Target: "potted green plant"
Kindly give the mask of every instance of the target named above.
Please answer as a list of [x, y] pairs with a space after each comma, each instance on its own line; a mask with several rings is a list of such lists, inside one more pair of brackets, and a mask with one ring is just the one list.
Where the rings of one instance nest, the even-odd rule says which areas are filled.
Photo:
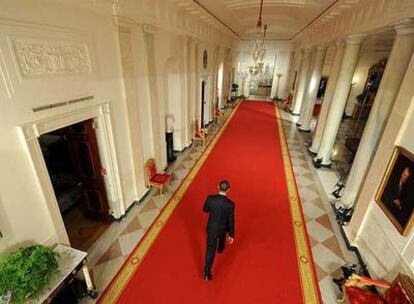
[[57, 253], [48, 247], [40, 245], [32, 245], [32, 246], [21, 248], [7, 255], [0, 260], [0, 299], [10, 297], [11, 303], [24, 303], [26, 299], [37, 296], [50, 282], [51, 278], [57, 273], [58, 269]]

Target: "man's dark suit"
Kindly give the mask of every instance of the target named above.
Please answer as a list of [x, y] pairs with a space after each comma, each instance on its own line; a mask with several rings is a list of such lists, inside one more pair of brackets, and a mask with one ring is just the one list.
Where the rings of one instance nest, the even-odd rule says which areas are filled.
[[209, 213], [209, 217], [207, 227], [207, 245], [205, 261], [205, 275], [211, 275], [211, 268], [214, 261], [215, 253], [218, 241], [218, 252], [224, 251], [226, 234], [228, 233], [230, 237], [234, 238], [234, 203], [224, 195], [219, 194], [217, 195], [212, 195], [207, 197], [203, 207], [203, 211]]
[[[401, 175], [396, 175], [391, 179], [389, 180], [388, 184], [385, 188], [382, 198], [388, 209], [394, 216], [400, 225], [404, 228], [408, 221], [411, 216], [412, 210], [412, 204], [410, 204], [410, 186], [408, 180], [404, 183], [401, 182]], [[399, 208], [393, 201], [397, 199], [400, 201], [401, 205]]]

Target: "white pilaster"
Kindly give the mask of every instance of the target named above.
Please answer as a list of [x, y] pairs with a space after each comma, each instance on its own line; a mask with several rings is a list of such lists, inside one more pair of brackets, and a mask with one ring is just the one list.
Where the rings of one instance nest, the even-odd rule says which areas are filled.
[[355, 70], [362, 42], [364, 35], [353, 35], [346, 39], [346, 47], [337, 82], [333, 96], [329, 113], [327, 119], [325, 131], [322, 138], [320, 150], [319, 150], [316, 158], [319, 163], [320, 161], [322, 166], [331, 166], [331, 155], [346, 104], [348, 95], [351, 85], [352, 78]]
[[327, 86], [324, 97], [322, 103], [321, 111], [318, 117], [317, 125], [313, 136], [312, 145], [309, 149], [310, 152], [317, 154], [319, 150], [323, 134], [326, 124], [326, 122], [332, 99], [335, 87], [336, 87], [338, 77], [345, 49], [345, 43], [340, 39], [336, 44], [335, 56], [329, 73], [328, 81]]
[[148, 72], [148, 78], [150, 93], [151, 115], [151, 119], [153, 134], [155, 159], [159, 168], [165, 168], [167, 164], [164, 120], [164, 109], [160, 108], [157, 90], [157, 78], [155, 68], [155, 38], [154, 36], [158, 29], [151, 25], [143, 25], [143, 29], [146, 49], [146, 57]]
[[299, 115], [302, 104], [304, 94], [308, 75], [310, 65], [310, 61], [311, 49], [306, 47], [303, 51], [301, 67], [300, 67], [298, 83], [297, 89], [295, 92], [295, 94], [291, 109], [291, 110], [294, 115]]
[[356, 198], [377, 149], [378, 144], [384, 128], [395, 101], [414, 50], [414, 24], [410, 19], [409, 23], [405, 21], [396, 25], [395, 29], [397, 33], [380, 85], [361, 140], [345, 187], [343, 196], [341, 200], [343, 206], [352, 206]]
[[322, 70], [326, 54], [327, 49], [328, 48], [324, 45], [317, 47], [316, 54], [312, 67], [311, 73], [308, 82], [307, 88], [305, 92], [303, 117], [301, 117], [301, 126], [298, 128], [302, 131], [309, 132], [312, 118], [313, 110], [319, 86], [321, 79]]

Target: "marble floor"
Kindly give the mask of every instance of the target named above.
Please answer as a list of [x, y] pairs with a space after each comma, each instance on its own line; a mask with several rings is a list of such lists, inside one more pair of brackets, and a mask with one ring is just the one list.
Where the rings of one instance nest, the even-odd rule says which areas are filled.
[[[339, 290], [333, 282], [332, 278], [341, 276], [340, 266], [347, 264], [355, 264], [356, 260], [352, 253], [348, 251], [335, 221], [333, 212], [330, 202], [335, 198], [330, 194], [334, 190], [334, 186], [340, 177], [336, 170], [328, 169], [315, 169], [312, 163], [312, 157], [307, 151], [311, 141], [312, 133], [299, 132], [296, 124], [298, 117], [279, 109], [284, 126], [297, 184], [307, 227], [311, 247], [320, 288], [324, 304], [331, 304], [338, 303], [337, 298], [339, 294]], [[311, 126], [313, 130], [316, 122], [312, 121]]]
[[[338, 177], [335, 171], [326, 169], [317, 170], [313, 167], [311, 158], [307, 151], [306, 143], [309, 139], [309, 134], [298, 132], [295, 123], [296, 117], [280, 110], [285, 130], [306, 222], [318, 279], [324, 303], [329, 304], [337, 303], [338, 289], [332, 281], [332, 277], [340, 275], [340, 266], [349, 263], [355, 263], [353, 255], [347, 251], [334, 219], [332, 209], [329, 203], [329, 193], [333, 186], [332, 182], [336, 182]], [[88, 251], [93, 277], [99, 293], [103, 291], [120, 268], [168, 200], [171, 194], [179, 185], [182, 180], [195, 163], [206, 146], [198, 145], [188, 149], [178, 156], [177, 161], [167, 170], [173, 174], [172, 189], [162, 197], [152, 190], [144, 201], [134, 206], [121, 222], [114, 222]], [[216, 133], [222, 122], [210, 125], [209, 139]], [[86, 298], [81, 303], [94, 303], [92, 299]], [[227, 110], [226, 119], [229, 115], [231, 110]]]

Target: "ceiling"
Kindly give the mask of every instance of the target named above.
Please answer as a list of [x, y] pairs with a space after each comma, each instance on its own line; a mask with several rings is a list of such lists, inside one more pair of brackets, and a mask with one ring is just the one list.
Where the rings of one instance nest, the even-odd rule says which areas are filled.
[[[263, 15], [262, 19], [264, 24], [268, 25], [267, 39], [283, 39], [287, 40], [291, 39], [299, 32], [305, 28], [337, 2], [339, 0], [264, 0]], [[260, 4], [260, 0], [193, 0], [195, 4], [205, 10], [236, 34], [240, 39], [251, 39], [257, 36], [256, 24], [259, 14]]]

